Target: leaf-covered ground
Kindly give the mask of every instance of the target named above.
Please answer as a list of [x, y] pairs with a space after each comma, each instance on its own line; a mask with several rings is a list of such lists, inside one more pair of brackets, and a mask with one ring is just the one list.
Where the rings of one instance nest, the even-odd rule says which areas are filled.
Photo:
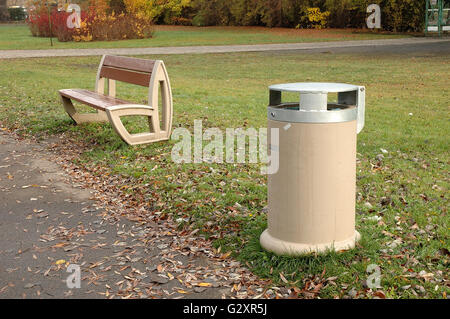
[[[450, 71], [449, 56], [429, 53], [396, 55], [350, 54], [245, 53], [241, 54], [179, 55], [156, 57], [164, 60], [171, 78], [174, 101], [174, 128], [181, 126], [192, 130], [194, 119], [203, 119], [203, 127], [235, 128], [266, 127], [267, 86], [276, 83], [307, 81], [347, 82], [366, 86], [366, 126], [358, 137], [357, 196], [357, 229], [363, 236], [356, 248], [350, 251], [299, 257], [279, 257], [262, 250], [257, 239], [266, 226], [266, 178], [260, 174], [258, 164], [174, 164], [170, 156], [174, 141], [134, 147], [126, 146], [107, 124], [73, 125], [63, 110], [57, 94], [57, 89], [73, 87], [93, 88], [98, 58], [67, 58], [0, 61], [0, 122], [5, 129], [16, 131], [20, 134], [39, 138], [60, 137], [61, 152], [67, 152], [67, 144], [74, 143], [72, 162], [106, 182], [111, 176], [121, 179], [123, 193], [134, 203], [145, 204], [149, 216], [155, 213], [178, 223], [179, 232], [192, 232], [212, 240], [217, 250], [232, 252], [232, 256], [246, 265], [257, 275], [290, 288], [291, 297], [354, 298], [446, 298], [449, 291], [448, 265], [450, 248], [448, 206], [448, 134], [449, 89], [446, 80]], [[145, 102], [145, 89], [122, 84], [118, 90], [118, 96], [137, 102]], [[368, 264], [378, 264], [381, 271], [381, 288], [374, 290], [367, 288]], [[129, 118], [126, 126], [135, 129], [142, 127], [143, 122]], [[265, 290], [267, 297], [277, 297], [277, 289]]]
[[[122, 191], [123, 181], [120, 176], [110, 175], [107, 179], [94, 176], [73, 164], [73, 158], [79, 154], [78, 150], [68, 143], [54, 144], [51, 139], [38, 142], [18, 137], [8, 131], [0, 131], [0, 298], [125, 298], [250, 298], [264, 295], [264, 290], [274, 285], [253, 275], [244, 264], [230, 258], [230, 253], [213, 248], [211, 241], [199, 237], [195, 231], [178, 231], [178, 224], [169, 217], [156, 212], [148, 214], [147, 202], [135, 200]], [[75, 266], [80, 266], [79, 287], [67, 286], [68, 270]], [[288, 288], [279, 287], [278, 294], [289, 296]]]

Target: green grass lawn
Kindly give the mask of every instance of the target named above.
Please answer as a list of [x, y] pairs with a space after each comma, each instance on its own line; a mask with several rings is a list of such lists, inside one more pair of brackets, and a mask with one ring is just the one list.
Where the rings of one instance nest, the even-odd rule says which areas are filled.
[[[8, 76], [0, 77], [0, 123], [6, 129], [15, 129], [22, 135], [43, 138], [65, 134], [65, 138], [85, 146], [76, 163], [95, 172], [98, 165], [127, 181], [130, 195], [180, 222], [180, 229], [200, 230], [199, 234], [211, 237], [216, 247], [233, 252], [233, 256], [246, 264], [258, 275], [284, 285], [280, 273], [287, 280], [286, 286], [303, 288], [305, 280], [316, 277], [336, 277], [317, 295], [323, 298], [344, 297], [349, 294], [369, 299], [374, 295], [364, 287], [367, 266], [374, 263], [381, 267], [381, 291], [389, 298], [445, 298], [449, 291], [449, 252], [450, 248], [448, 207], [449, 131], [448, 118], [450, 89], [446, 80], [450, 71], [450, 57], [426, 54], [378, 55], [320, 54], [229, 53], [225, 54], [157, 56], [165, 61], [171, 79], [174, 101], [174, 127], [182, 126], [192, 130], [194, 119], [202, 119], [204, 128], [266, 127], [267, 86], [276, 83], [303, 81], [323, 81], [344, 82], [366, 86], [366, 126], [358, 137], [357, 196], [357, 229], [363, 236], [355, 249], [343, 252], [297, 257], [278, 257], [261, 249], [257, 238], [266, 227], [266, 217], [262, 210], [267, 204], [266, 178], [259, 174], [259, 164], [174, 164], [170, 156], [174, 141], [134, 147], [126, 146], [113, 131], [109, 124], [90, 124], [75, 126], [64, 112], [57, 93], [58, 89], [73, 87], [90, 88], [94, 86], [98, 57], [14, 60], [0, 61], [0, 71]], [[138, 102], [145, 102], [144, 89], [119, 84], [118, 96]], [[381, 162], [375, 159], [382, 148], [388, 151]], [[136, 128], [142, 123], [129, 118], [127, 126]]]
[[151, 47], [174, 46], [217, 45], [244, 44], [284, 43], [328, 41], [353, 40], [380, 39], [404, 37], [408, 35], [384, 34], [374, 33], [360, 30], [342, 29], [312, 30], [303, 30], [276, 28], [250, 27], [194, 27], [172, 26], [155, 26], [154, 38], [146, 39], [127, 40], [117, 41], [82, 42], [60, 42], [53, 38], [53, 47], [51, 47], [49, 38], [32, 37], [27, 25], [16, 25], [2, 24], [0, 28], [0, 49], [45, 49], [84, 48]]

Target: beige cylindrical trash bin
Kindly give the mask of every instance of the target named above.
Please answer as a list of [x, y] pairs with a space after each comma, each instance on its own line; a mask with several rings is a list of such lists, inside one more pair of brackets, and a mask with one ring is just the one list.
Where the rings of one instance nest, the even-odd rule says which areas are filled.
[[[296, 255], [311, 252], [323, 252], [329, 249], [340, 250], [353, 248], [360, 235], [355, 229], [356, 148], [357, 133], [361, 130], [364, 124], [364, 87], [337, 83], [291, 83], [286, 84], [270, 86], [270, 103], [268, 110], [269, 148], [273, 159], [273, 152], [278, 152], [278, 170], [268, 175], [268, 228], [262, 234], [260, 240], [262, 247], [277, 254]], [[299, 92], [300, 102], [281, 103], [281, 95], [283, 91]], [[327, 102], [327, 94], [331, 92], [338, 93], [338, 101], [332, 104]], [[279, 139], [277, 146], [271, 139], [272, 129], [278, 129]]]

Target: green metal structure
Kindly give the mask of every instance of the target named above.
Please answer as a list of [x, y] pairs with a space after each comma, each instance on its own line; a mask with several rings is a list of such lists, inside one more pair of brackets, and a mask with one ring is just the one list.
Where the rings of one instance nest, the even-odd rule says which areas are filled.
[[437, 32], [440, 37], [444, 31], [450, 31], [450, 0], [426, 0], [426, 8], [425, 29], [425, 33], [432, 32]]

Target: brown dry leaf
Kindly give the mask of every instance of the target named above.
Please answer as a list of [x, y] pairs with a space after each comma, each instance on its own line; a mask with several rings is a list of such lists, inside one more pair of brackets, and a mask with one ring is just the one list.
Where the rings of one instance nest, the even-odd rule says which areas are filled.
[[49, 273], [51, 269], [51, 266], [44, 274], [44, 276], [48, 276]]
[[288, 282], [288, 281], [281, 272], [280, 274], [279, 274], [282, 281], [287, 284]]
[[386, 297], [383, 291], [379, 290], [375, 292], [374, 291], [374, 296], [376, 296], [382, 299], [385, 299]]
[[99, 261], [95, 263], [90, 266], [89, 268], [91, 268], [91, 269], [96, 267], [102, 264], [104, 262], [101, 261]]
[[221, 255], [220, 259], [226, 259], [230, 256], [232, 252], [231, 251], [226, 253], [225, 253]]
[[323, 272], [321, 274], [320, 279], [322, 280], [326, 272], [326, 267], [324, 267]]
[[65, 246], [69, 244], [67, 243], [62, 242], [57, 244], [56, 244], [50, 247], [55, 248], [60, 248]]
[[320, 283], [316, 285], [313, 290], [314, 293], [318, 293], [323, 286], [323, 285], [324, 284]]

